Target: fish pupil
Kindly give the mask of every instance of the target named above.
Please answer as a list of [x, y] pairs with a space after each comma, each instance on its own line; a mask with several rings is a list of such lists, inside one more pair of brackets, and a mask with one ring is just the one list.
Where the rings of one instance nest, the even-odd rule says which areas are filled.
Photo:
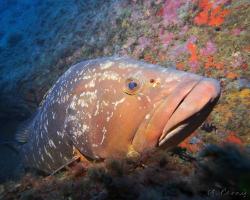
[[128, 85], [129, 89], [131, 89], [132, 90], [137, 87], [137, 83], [133, 81], [131, 81], [131, 83], [130, 81]]

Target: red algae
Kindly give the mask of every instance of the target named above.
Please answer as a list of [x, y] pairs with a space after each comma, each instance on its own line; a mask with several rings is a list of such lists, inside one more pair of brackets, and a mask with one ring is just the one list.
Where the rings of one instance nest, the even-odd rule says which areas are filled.
[[[197, 139], [194, 135], [196, 134], [194, 132], [193, 134], [180, 143], [178, 146], [184, 149], [185, 149], [190, 152], [195, 154], [196, 153], [200, 151], [203, 146], [203, 142], [202, 141]], [[197, 140], [197, 142], [193, 143], [192, 140]]]
[[185, 65], [186, 64], [182, 62], [178, 62], [177, 64], [176, 62], [176, 68], [179, 70], [184, 70]]
[[195, 24], [200, 25], [208, 25], [214, 27], [222, 25], [225, 19], [225, 17], [231, 12], [227, 9], [223, 9], [223, 3], [227, 2], [225, 1], [223, 1], [219, 4], [213, 3], [212, 1], [208, 0], [201, 0], [199, 3], [199, 7], [201, 10], [201, 11], [194, 19]]
[[237, 136], [235, 132], [231, 131], [232, 132], [229, 132], [227, 136], [224, 140], [223, 143], [232, 143], [238, 145], [243, 145], [243, 143], [241, 139]]
[[144, 56], [144, 60], [150, 63], [155, 64], [157, 63], [156, 59], [154, 58], [152, 54], [148, 53], [147, 52]]
[[189, 51], [190, 56], [189, 57], [189, 66], [190, 66], [192, 71], [197, 71], [198, 67], [199, 67], [198, 56], [198, 52], [196, 44], [195, 44], [192, 42], [188, 42], [187, 47], [187, 48]]
[[215, 9], [211, 10], [210, 21], [209, 20], [208, 25], [213, 26], [221, 26], [219, 25], [223, 24], [225, 18], [229, 13], [230, 11], [226, 9], [222, 10], [221, 6], [216, 7]]
[[212, 7], [212, 2], [211, 4], [209, 0], [201, 0], [199, 3], [199, 7], [201, 10], [201, 12], [195, 17], [194, 22], [198, 25], [207, 24], [209, 19], [209, 12]]
[[162, 17], [164, 14], [164, 7], [162, 7], [156, 12], [156, 16], [158, 16]]
[[197, 51], [197, 47], [194, 43], [190, 42], [189, 42], [187, 46], [188, 49], [190, 53], [190, 56], [189, 61], [192, 62], [196, 62], [198, 59]]
[[221, 62], [216, 62], [214, 58], [214, 56], [208, 56], [206, 60], [205, 61], [205, 69], [214, 68], [215, 68], [219, 70], [224, 68], [224, 64]]
[[227, 78], [231, 80], [234, 80], [238, 78], [236, 77], [240, 76], [236, 73], [232, 72], [228, 72], [226, 75], [226, 79]]

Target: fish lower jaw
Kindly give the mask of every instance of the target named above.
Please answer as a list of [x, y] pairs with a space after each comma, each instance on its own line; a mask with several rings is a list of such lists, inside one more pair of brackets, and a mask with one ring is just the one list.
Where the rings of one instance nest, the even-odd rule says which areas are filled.
[[159, 144], [157, 145], [161, 146], [162, 145], [168, 140], [172, 137], [177, 134], [187, 126], [189, 124], [185, 123], [187, 124], [182, 124], [179, 126], [178, 126], [169, 132], [167, 134], [166, 131], [163, 131], [163, 133], [159, 141]]
[[[159, 139], [158, 146], [164, 146], [168, 147], [169, 146], [176, 145], [192, 133], [195, 129], [199, 127], [209, 114], [217, 102], [219, 98], [220, 94], [220, 90], [219, 83], [211, 79], [205, 78], [194, 84], [191, 89], [187, 90], [186, 94], [179, 103], [176, 107], [174, 111], [168, 120], [164, 128], [163, 129], [162, 134]], [[166, 143], [166, 145], [162, 144]]]

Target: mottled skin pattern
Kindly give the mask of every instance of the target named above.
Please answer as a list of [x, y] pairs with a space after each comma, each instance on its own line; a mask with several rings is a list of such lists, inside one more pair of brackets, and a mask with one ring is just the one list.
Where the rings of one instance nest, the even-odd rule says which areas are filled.
[[[49, 173], [57, 169], [73, 158], [73, 147], [77, 149], [88, 158], [95, 159], [104, 159], [108, 157], [118, 158], [148, 151], [159, 145], [164, 148], [168, 148], [177, 144], [190, 134], [198, 127], [209, 113], [219, 97], [220, 91], [218, 83], [214, 80], [168, 68], [153, 65], [127, 58], [109, 57], [82, 62], [73, 66], [63, 75], [59, 79], [46, 96], [28, 128], [30, 132], [28, 142], [22, 146], [25, 166], [34, 167]], [[131, 82], [136, 83], [135, 88], [128, 87]]]

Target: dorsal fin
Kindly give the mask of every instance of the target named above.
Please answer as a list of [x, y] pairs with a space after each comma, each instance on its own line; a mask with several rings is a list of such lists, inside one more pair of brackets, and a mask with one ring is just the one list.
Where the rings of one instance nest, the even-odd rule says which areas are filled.
[[19, 126], [15, 135], [15, 140], [19, 143], [23, 144], [28, 142], [29, 135], [30, 129], [29, 127], [30, 123], [29, 123], [25, 121], [25, 122], [20, 125]]
[[21, 123], [18, 127], [15, 135], [15, 139], [19, 144], [23, 144], [28, 142], [29, 138], [30, 135], [32, 131], [32, 127], [31, 125], [34, 118], [35, 114], [33, 114], [32, 117], [25, 121]]

